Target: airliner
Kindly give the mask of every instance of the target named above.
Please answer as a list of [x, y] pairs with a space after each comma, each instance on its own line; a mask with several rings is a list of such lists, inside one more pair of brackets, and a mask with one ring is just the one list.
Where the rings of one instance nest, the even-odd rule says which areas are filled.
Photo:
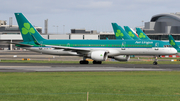
[[133, 38], [129, 35], [127, 34], [129, 33], [125, 33], [127, 32], [123, 30], [123, 28], [116, 23], [111, 23], [113, 28], [116, 39], [117, 40], [133, 40]]
[[177, 54], [175, 54], [180, 56], [180, 49], [177, 42], [176, 43], [174, 39], [171, 35], [167, 36], [169, 37], [169, 42], [171, 45], [172, 46], [177, 50]]
[[136, 28], [136, 30], [140, 39], [147, 40], [151, 40], [140, 28]]
[[[123, 40], [128, 39], [133, 40], [131, 39], [138, 40], [144, 40], [145, 38], [145, 40], [149, 38], [150, 37], [148, 37], [145, 35], [141, 35], [142, 34], [146, 34], [141, 32], [140, 32], [138, 28], [138, 32], [142, 33], [140, 34], [140, 39], [139, 36], [134, 33], [128, 26], [124, 26], [124, 29], [116, 23], [112, 23], [112, 25], [116, 39], [120, 40], [118, 39], [122, 40], [125, 39]], [[117, 31], [119, 31], [123, 33], [124, 35], [125, 36], [120, 36], [120, 33], [118, 36], [117, 32], [118, 33]], [[124, 30], [125, 28], [125, 32]]]
[[124, 26], [125, 31], [127, 32], [129, 36], [133, 38], [135, 40], [142, 40], [138, 37], [139, 36], [135, 34], [132, 30], [132, 28], [131, 30], [128, 26]]
[[[62, 56], [80, 56], [84, 58], [78, 63], [83, 64], [87, 64], [90, 62], [86, 61], [86, 58], [89, 58], [93, 60], [93, 64], [101, 64], [102, 62], [107, 60], [107, 58], [113, 58], [119, 60], [119, 61], [124, 60], [124, 56], [122, 59], [121, 55], [167, 55], [176, 54], [177, 52], [176, 48], [170, 47], [166, 47], [171, 45], [169, 43], [156, 40], [132, 40], [132, 37], [131, 40], [50, 40], [44, 39], [32, 25], [26, 18], [22, 13], [15, 13], [15, 16], [24, 42], [16, 43], [15, 42], [16, 46], [21, 47], [25, 49], [45, 54], [57, 55]], [[122, 32], [117, 30], [117, 36], [123, 36]]]
[[[151, 40], [140, 28], [136, 28], [138, 33], [139, 33], [140, 37], [140, 38], [136, 36], [135, 32], [132, 32], [134, 31], [127, 26], [124, 26], [125, 31], [124, 32], [123, 28], [116, 23], [112, 23], [112, 25], [117, 41], [119, 39], [120, 40], [124, 40], [122, 39], [127, 40]], [[152, 63], [155, 65], [157, 65], [157, 55], [152, 55], [155, 56], [155, 61]], [[119, 55], [123, 57], [128, 57], [130, 60], [130, 56], [128, 55]], [[121, 34], [121, 37], [117, 35], [118, 32], [117, 31], [118, 29], [120, 33], [121, 31], [122, 36]], [[169, 47], [169, 45], [168, 45], [164, 47]], [[130, 36], [132, 38], [129, 38]], [[129, 37], [127, 37], [128, 35]], [[167, 43], [169, 43], [168, 41]]]
[[[136, 28], [136, 30], [138, 34], [140, 39], [145, 40], [151, 40], [140, 28]], [[176, 42], [179, 47], [180, 47], [180, 42]], [[166, 42], [168, 41], [163, 41]]]

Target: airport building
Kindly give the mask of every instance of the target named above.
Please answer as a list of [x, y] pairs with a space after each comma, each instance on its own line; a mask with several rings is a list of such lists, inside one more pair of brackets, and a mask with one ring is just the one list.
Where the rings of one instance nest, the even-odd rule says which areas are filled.
[[171, 34], [174, 38], [176, 40], [180, 40], [180, 13], [171, 13], [169, 14], [159, 14], [152, 16], [151, 20], [149, 21], [151, 22], [145, 22], [145, 26], [144, 26], [143, 30], [151, 39], [158, 40], [168, 40], [168, 35]]
[[[180, 13], [172, 13], [168, 14], [158, 14], [151, 17], [150, 22], [146, 22], [144, 23], [144, 27], [142, 27], [142, 29], [151, 39], [158, 40], [168, 40], [168, 34], [171, 34], [175, 39], [176, 40], [180, 40]], [[114, 32], [98, 32], [95, 30], [88, 30], [90, 31], [83, 29], [71, 29], [71, 33], [61, 34], [54, 34], [48, 33], [48, 20], [49, 19], [45, 20], [45, 33], [42, 33], [42, 27], [35, 27], [38, 32], [46, 39], [78, 39], [91, 40], [98, 39], [103, 40], [110, 39], [108, 40], [115, 39], [115, 37]], [[19, 30], [18, 25], [12, 25], [12, 18], [10, 18], [9, 25], [7, 25], [6, 21], [4, 21], [0, 20], [0, 49], [3, 50], [14, 50], [19, 49], [16, 47], [12, 44], [9, 43], [14, 42], [22, 42], [22, 38]]]

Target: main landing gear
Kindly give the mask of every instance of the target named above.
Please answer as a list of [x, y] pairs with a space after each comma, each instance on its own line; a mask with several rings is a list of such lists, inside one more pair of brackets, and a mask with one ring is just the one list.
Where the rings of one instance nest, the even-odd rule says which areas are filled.
[[153, 64], [153, 65], [157, 65], [158, 63], [157, 64], [158, 59], [157, 61], [157, 56], [156, 56], [154, 61]]
[[89, 64], [89, 61], [86, 61], [86, 57], [83, 57], [83, 60], [79, 61], [80, 64]]
[[[89, 61], [86, 60], [86, 57], [83, 57], [83, 60], [79, 61], [79, 64], [89, 64]], [[102, 64], [102, 61], [95, 61], [94, 59], [93, 64]]]
[[89, 64], [89, 61], [83, 60], [79, 61], [80, 64]]
[[[80, 64], [89, 64], [89, 61], [83, 60], [79, 61]], [[102, 62], [100, 61], [93, 61], [93, 64], [102, 64]]]
[[95, 61], [94, 59], [93, 64], [102, 64], [102, 61]]

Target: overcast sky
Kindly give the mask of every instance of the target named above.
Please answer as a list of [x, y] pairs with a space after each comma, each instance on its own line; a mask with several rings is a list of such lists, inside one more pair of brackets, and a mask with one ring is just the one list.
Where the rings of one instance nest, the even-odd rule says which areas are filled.
[[[42, 27], [44, 33], [44, 20], [48, 19], [48, 32], [51, 33], [57, 33], [57, 28], [58, 28], [58, 34], [63, 33], [63, 26], [64, 24], [65, 33], [70, 33], [70, 29], [77, 28], [75, 29], [80, 29], [85, 28], [86, 30], [109, 31], [113, 31], [112, 28], [111, 23], [114, 22], [118, 23], [121, 26], [128, 26], [132, 28], [136, 27], [137, 26], [142, 26], [142, 21], [146, 22], [150, 21], [151, 17], [154, 15], [162, 13], [171, 13], [180, 12], [180, 5], [179, 7], [180, 1], [178, 0], [0, 0], [1, 4], [0, 9], [0, 20], [6, 20], [9, 25], [9, 17], [13, 17], [13, 25], [17, 24], [14, 14], [15, 12], [19, 12], [23, 13], [32, 24], [36, 26]], [[54, 26], [58, 26], [58, 27], [52, 27]]]

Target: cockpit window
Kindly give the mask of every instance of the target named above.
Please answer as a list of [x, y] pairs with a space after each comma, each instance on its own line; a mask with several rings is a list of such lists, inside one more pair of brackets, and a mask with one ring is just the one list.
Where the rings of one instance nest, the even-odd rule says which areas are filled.
[[170, 45], [164, 45], [164, 47], [173, 47]]

